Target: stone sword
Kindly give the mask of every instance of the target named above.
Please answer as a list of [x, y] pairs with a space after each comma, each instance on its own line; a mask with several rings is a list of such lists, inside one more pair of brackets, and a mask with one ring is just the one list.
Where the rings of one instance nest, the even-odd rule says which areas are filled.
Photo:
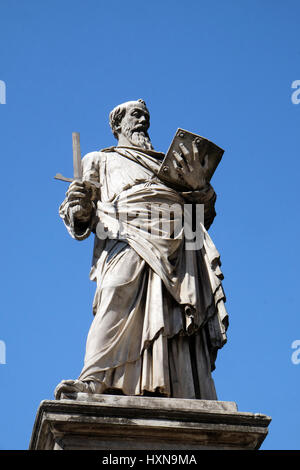
[[[80, 138], [80, 134], [76, 132], [72, 132], [73, 155], [73, 179], [71, 178], [64, 177], [62, 174], [58, 173], [54, 176], [55, 179], [70, 183], [74, 181], [82, 181], [82, 170], [81, 159]], [[85, 181], [85, 184], [89, 187], [95, 186], [97, 188], [101, 187], [99, 183], [93, 182]]]
[[61, 173], [57, 173], [54, 178], [63, 181], [67, 182], [71, 182], [75, 180], [80, 181], [82, 180], [81, 156], [80, 143], [80, 134], [76, 132], [72, 132], [73, 154], [73, 174], [74, 178], [73, 179], [64, 177]]

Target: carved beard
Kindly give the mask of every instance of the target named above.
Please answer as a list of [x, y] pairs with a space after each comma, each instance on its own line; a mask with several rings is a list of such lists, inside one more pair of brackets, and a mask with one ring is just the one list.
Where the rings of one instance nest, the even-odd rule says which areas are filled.
[[139, 147], [148, 150], [152, 150], [153, 148], [150, 138], [147, 132], [148, 131], [132, 131], [132, 129], [126, 126], [123, 130], [124, 134], [132, 146]]

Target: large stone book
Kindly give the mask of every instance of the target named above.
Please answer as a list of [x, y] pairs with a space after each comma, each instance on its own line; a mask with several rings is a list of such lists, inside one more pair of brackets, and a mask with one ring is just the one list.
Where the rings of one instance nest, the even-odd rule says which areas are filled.
[[221, 160], [224, 153], [224, 150], [219, 147], [215, 144], [207, 139], [201, 136], [179, 128], [176, 133], [171, 143], [163, 161], [158, 174], [159, 178], [174, 186], [185, 188], [185, 184], [182, 180], [181, 174], [176, 170], [176, 162], [173, 151], [180, 153], [181, 151], [180, 144], [183, 144], [188, 151], [192, 154], [193, 152], [193, 143], [196, 144], [198, 151], [198, 157], [203, 165], [207, 158], [206, 180], [209, 182]]

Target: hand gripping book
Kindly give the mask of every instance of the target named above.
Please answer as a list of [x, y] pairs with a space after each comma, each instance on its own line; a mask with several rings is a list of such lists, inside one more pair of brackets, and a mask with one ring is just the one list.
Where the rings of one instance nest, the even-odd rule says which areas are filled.
[[191, 155], [193, 154], [192, 144], [193, 140], [197, 146], [201, 163], [203, 163], [207, 154], [208, 157], [208, 167], [206, 171], [206, 182], [210, 181], [223, 155], [224, 150], [217, 146], [212, 142], [201, 136], [179, 128], [174, 137], [162, 163], [157, 176], [162, 180], [178, 188], [187, 188], [183, 181], [181, 179], [174, 165], [175, 159], [173, 153], [174, 150], [180, 153], [182, 153], [178, 144], [183, 143], [186, 148], [190, 151]]

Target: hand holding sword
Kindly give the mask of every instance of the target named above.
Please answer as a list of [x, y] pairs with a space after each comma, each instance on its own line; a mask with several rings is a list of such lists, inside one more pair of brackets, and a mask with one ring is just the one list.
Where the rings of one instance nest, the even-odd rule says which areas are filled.
[[92, 213], [94, 207], [93, 200], [96, 199], [96, 193], [99, 186], [98, 184], [82, 180], [82, 171], [79, 133], [72, 133], [73, 149], [73, 159], [74, 177], [73, 179], [67, 178], [58, 173], [55, 177], [55, 179], [71, 183], [66, 194], [68, 205], [68, 212], [71, 217], [83, 222], [88, 221]]

